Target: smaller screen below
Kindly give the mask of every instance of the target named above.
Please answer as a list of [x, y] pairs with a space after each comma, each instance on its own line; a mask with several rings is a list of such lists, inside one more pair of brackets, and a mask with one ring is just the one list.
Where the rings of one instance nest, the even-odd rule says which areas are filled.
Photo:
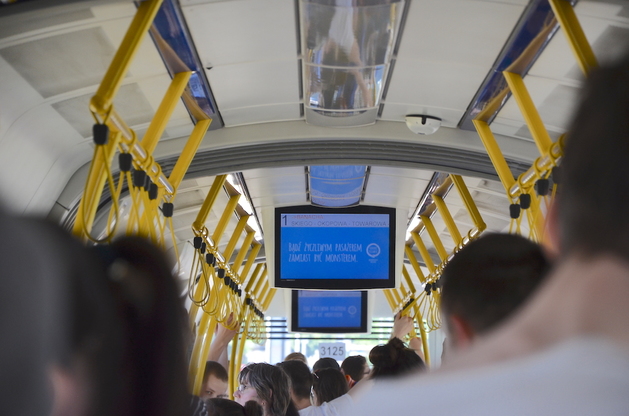
[[316, 291], [298, 290], [293, 292], [292, 330], [299, 332], [367, 332], [367, 306], [366, 302], [367, 296], [367, 291]]

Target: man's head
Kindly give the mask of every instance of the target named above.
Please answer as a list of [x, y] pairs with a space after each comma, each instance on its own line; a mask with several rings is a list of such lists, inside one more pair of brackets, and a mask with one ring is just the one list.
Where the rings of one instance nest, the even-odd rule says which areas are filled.
[[350, 388], [355, 384], [360, 381], [363, 377], [369, 374], [369, 367], [365, 357], [360, 355], [346, 357], [341, 366], [341, 371], [345, 376], [348, 381], [348, 384]]
[[308, 366], [300, 360], [289, 360], [277, 364], [289, 377], [291, 384], [291, 397], [298, 410], [299, 410], [303, 407], [299, 405], [302, 401], [306, 401], [309, 405], [310, 394], [312, 385], [312, 375]]
[[566, 146], [561, 166], [561, 182], [558, 197], [559, 248], [563, 256], [576, 255], [582, 257], [611, 253], [629, 262], [629, 217], [627, 213], [627, 202], [629, 198], [629, 164], [626, 160], [629, 156], [629, 54], [613, 65], [591, 71], [582, 92], [582, 100], [573, 120], [566, 139]]
[[534, 291], [543, 279], [550, 267], [541, 246], [521, 236], [509, 234], [488, 234], [472, 242], [457, 253], [445, 268], [441, 277], [442, 286], [441, 301], [441, 308], [450, 345], [456, 348], [464, 347], [470, 344], [476, 336], [491, 329], [513, 313]]
[[228, 380], [228, 375], [226, 370], [220, 363], [213, 361], [207, 361], [206, 364], [200, 396], [203, 401], [213, 398], [227, 398]]

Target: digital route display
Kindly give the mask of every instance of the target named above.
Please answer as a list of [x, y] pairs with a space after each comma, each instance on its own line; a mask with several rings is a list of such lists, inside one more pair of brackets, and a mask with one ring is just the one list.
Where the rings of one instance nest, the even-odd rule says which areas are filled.
[[282, 213], [280, 217], [280, 257], [281, 279], [388, 279], [390, 258], [390, 216], [386, 214], [360, 213], [345, 214], [339, 213], [328, 214], [322, 213]]

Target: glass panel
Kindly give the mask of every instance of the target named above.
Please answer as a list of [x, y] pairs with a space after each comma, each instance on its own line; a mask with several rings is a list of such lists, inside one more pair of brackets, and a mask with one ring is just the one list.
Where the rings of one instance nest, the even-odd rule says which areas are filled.
[[[385, 65], [361, 69], [344, 69], [304, 65], [306, 106], [318, 110], [347, 110], [364, 109], [376, 107], [382, 92], [386, 67]], [[341, 115], [355, 115], [360, 113], [355, 111], [351, 111]]]
[[356, 6], [352, 0], [336, 0], [336, 2], [302, 2], [301, 8], [302, 42], [302, 49], [305, 63], [330, 66], [355, 67], [362, 67], [382, 65], [390, 61], [403, 7], [403, 2], [380, 2], [385, 4], [362, 5]]

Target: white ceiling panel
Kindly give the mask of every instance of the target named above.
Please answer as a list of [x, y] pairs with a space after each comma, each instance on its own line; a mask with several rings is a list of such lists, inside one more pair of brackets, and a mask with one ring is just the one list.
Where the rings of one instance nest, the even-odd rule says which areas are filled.
[[488, 71], [488, 67], [470, 66], [463, 62], [412, 60], [397, 61], [394, 71], [394, 76], [390, 84], [386, 99], [386, 103], [404, 104], [412, 106], [422, 105], [429, 109], [440, 108], [451, 110], [448, 114], [455, 115], [458, 109], [458, 115], [452, 119], [444, 119], [444, 125], [455, 127], [459, 121]]
[[299, 102], [298, 75], [297, 59], [278, 61], [252, 62], [216, 67], [206, 73], [220, 109], [223, 110], [269, 104]]
[[471, 66], [480, 66], [485, 68], [485, 75], [493, 63], [524, 9], [523, 5], [501, 3], [492, 1], [426, 0], [411, 2], [408, 18], [404, 30], [404, 35], [398, 55], [398, 63], [408, 59], [456, 63], [465, 63]]
[[238, 63], [257, 61], [272, 61], [296, 58], [297, 50], [297, 32], [296, 28], [294, 2], [283, 0], [238, 0], [187, 6], [183, 4], [183, 9], [189, 29], [194, 39], [203, 67], [218, 67]]

